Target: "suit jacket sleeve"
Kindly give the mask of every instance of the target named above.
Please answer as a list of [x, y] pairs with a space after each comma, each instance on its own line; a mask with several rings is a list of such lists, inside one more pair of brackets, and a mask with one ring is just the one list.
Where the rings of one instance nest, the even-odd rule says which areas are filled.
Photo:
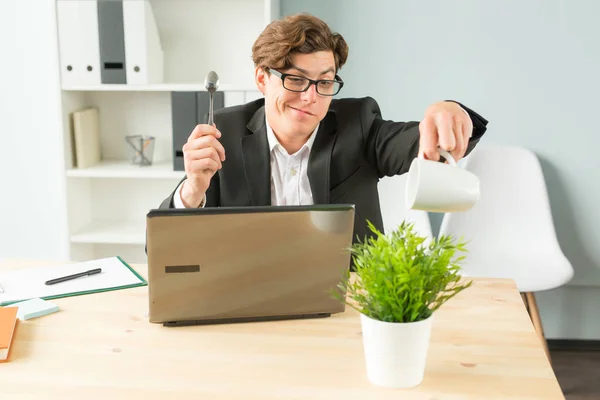
[[[388, 121], [382, 118], [380, 108], [374, 99], [367, 97], [361, 111], [361, 121], [367, 161], [378, 171], [379, 177], [397, 175], [407, 172], [413, 159], [418, 156], [419, 144], [419, 121], [401, 122]], [[473, 123], [473, 134], [469, 142], [466, 155], [470, 153], [485, 132], [488, 121], [472, 110], [457, 102], [469, 115]]]

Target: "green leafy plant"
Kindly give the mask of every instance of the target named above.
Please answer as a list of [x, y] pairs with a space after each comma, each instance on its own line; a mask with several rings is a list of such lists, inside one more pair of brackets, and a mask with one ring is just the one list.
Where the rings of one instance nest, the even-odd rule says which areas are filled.
[[337, 289], [333, 292], [334, 296], [368, 317], [385, 322], [414, 322], [428, 318], [448, 300], [472, 284], [460, 275], [460, 263], [466, 256], [458, 256], [458, 252], [467, 252], [465, 242], [448, 235], [433, 238], [429, 244], [425, 245], [426, 237], [419, 236], [414, 230], [414, 224], [405, 221], [395, 230], [386, 235], [379, 231], [371, 222], [367, 221], [369, 227], [375, 235], [362, 242], [355, 243], [350, 249], [357, 275], [353, 279], [349, 271], [339, 285], [342, 294], [348, 292], [344, 298]]

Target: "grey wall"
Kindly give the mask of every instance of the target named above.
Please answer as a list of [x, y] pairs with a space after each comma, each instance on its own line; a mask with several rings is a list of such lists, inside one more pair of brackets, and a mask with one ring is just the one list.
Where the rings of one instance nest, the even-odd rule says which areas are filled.
[[[384, 118], [397, 120], [420, 119], [429, 104], [442, 99], [456, 99], [478, 111], [491, 122], [485, 140], [491, 143], [522, 145], [535, 151], [541, 160], [546, 178], [558, 237], [564, 252], [577, 271], [570, 287], [539, 294], [543, 316], [550, 337], [600, 338], [600, 323], [588, 321], [591, 305], [600, 303], [600, 187], [598, 153], [600, 134], [596, 121], [598, 115], [600, 83], [600, 24], [595, 20], [600, 13], [600, 2], [593, 0], [542, 0], [487, 2], [476, 0], [429, 1], [357, 0], [282, 0], [282, 15], [303, 11], [312, 13], [322, 18], [345, 37], [350, 47], [349, 61], [340, 73], [345, 82], [343, 96], [372, 96], [380, 103]], [[439, 223], [439, 216], [433, 215], [434, 231]]]

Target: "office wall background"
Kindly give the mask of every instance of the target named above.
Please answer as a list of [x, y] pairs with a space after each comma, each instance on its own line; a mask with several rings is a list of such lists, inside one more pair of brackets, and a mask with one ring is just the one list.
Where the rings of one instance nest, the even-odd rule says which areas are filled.
[[17, 1], [0, 1], [0, 46], [2, 50], [0, 69], [0, 258], [64, 259], [67, 254], [68, 234], [66, 225], [65, 194], [65, 179], [62, 173], [63, 150], [59, 140], [62, 130], [60, 108], [60, 94], [54, 1], [42, 0], [21, 0]]
[[[558, 338], [600, 338], [600, 319], [596, 318], [600, 301], [600, 193], [599, 155], [600, 137], [597, 121], [600, 85], [600, 49], [598, 45], [600, 4], [593, 0], [541, 0], [489, 2], [474, 0], [431, 1], [357, 0], [282, 0], [282, 15], [305, 11], [318, 15], [345, 37], [350, 47], [349, 61], [339, 73], [345, 81], [343, 96], [372, 96], [379, 102], [384, 118], [397, 120], [420, 119], [428, 104], [445, 99], [456, 99], [478, 111], [490, 121], [486, 142], [524, 146], [535, 151], [541, 160], [547, 183], [558, 237], [564, 252], [575, 268], [575, 276], [569, 287], [539, 294], [540, 307], [548, 336]], [[434, 232], [438, 229], [441, 217], [435, 213], [432, 217]]]

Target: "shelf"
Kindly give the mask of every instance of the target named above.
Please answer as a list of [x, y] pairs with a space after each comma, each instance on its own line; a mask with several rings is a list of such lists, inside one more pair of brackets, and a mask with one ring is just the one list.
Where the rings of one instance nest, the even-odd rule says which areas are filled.
[[[162, 92], [185, 91], [206, 91], [204, 83], [174, 84], [154, 84], [144, 85], [122, 84], [106, 84], [75, 86], [62, 86], [62, 91], [108, 91], [147, 92]], [[256, 87], [232, 85], [230, 84], [220, 84], [218, 90], [223, 92], [250, 91], [259, 91]]]
[[145, 245], [145, 223], [126, 221], [95, 221], [73, 234], [70, 239], [72, 243], [112, 244], [141, 245]]
[[138, 166], [130, 164], [126, 161], [106, 160], [94, 166], [82, 169], [71, 169], [67, 170], [67, 177], [76, 178], [118, 178], [141, 179], [169, 179], [180, 180], [185, 176], [185, 171], [174, 171], [171, 162], [159, 162], [149, 166]]
[[[185, 171], [173, 171], [174, 150], [182, 145], [174, 143], [172, 92], [207, 92], [203, 81], [210, 70], [216, 71], [220, 78], [219, 92], [223, 95], [224, 107], [238, 106], [263, 97], [255, 82], [252, 46], [267, 24], [281, 17], [279, 0], [150, 0], [144, 15], [128, 21], [129, 30], [101, 37], [100, 26], [114, 28], [108, 15], [98, 15], [97, 7], [75, 6], [69, 3], [89, 3], [82, 1], [62, 1], [56, 12], [57, 55], [61, 73], [56, 81], [60, 89], [61, 144], [65, 162], [60, 172], [65, 180], [66, 227], [70, 229], [65, 237], [71, 259], [90, 259], [108, 255], [124, 255], [127, 259], [145, 262], [145, 217], [148, 211], [158, 207], [185, 176]], [[77, 155], [73, 140], [72, 113], [93, 106], [99, 109], [98, 127], [103, 161], [87, 168], [71, 168], [70, 158]], [[130, 148], [123, 139], [128, 135], [152, 136], [156, 138], [153, 154], [155, 164], [145, 167], [130, 164]], [[101, 76], [106, 61], [122, 63], [124, 67], [140, 66], [137, 76]], [[100, 52], [100, 43], [108, 37], [120, 51], [107, 60]], [[190, 117], [185, 123], [190, 133], [198, 119]], [[101, 82], [129, 82], [119, 84]], [[208, 15], [216, 18], [202, 18]]]

